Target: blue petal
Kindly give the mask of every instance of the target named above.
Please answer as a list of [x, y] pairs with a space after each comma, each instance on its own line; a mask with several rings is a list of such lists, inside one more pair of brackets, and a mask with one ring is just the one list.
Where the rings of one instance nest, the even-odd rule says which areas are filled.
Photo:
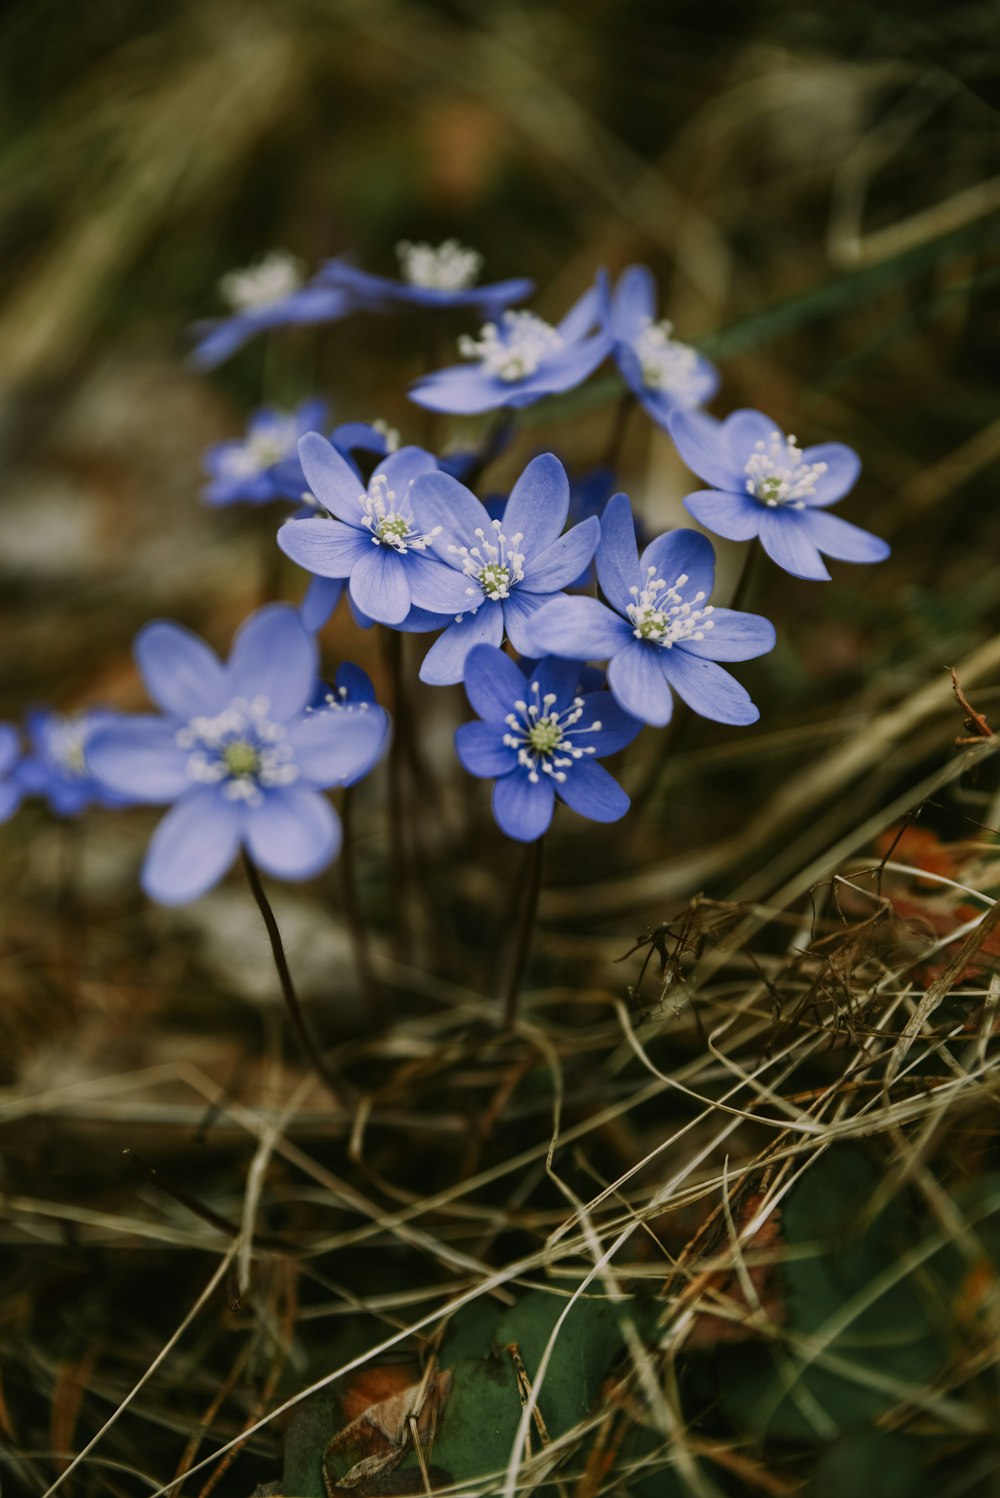
[[599, 288], [596, 283], [589, 287], [572, 306], [556, 326], [559, 333], [566, 343], [574, 342], [583, 338], [590, 330], [599, 316], [601, 300]]
[[343, 579], [336, 579], [314, 576], [311, 580], [300, 609], [300, 613], [304, 627], [311, 632], [316, 632], [325, 625], [333, 613], [343, 593], [345, 584]]
[[16, 811], [22, 798], [22, 789], [16, 780], [7, 780], [0, 783], [0, 823], [6, 822]]
[[628, 745], [637, 737], [643, 726], [639, 720], [622, 708], [609, 691], [602, 690], [583, 694], [584, 709], [578, 725], [580, 730], [589, 728], [594, 722], [600, 722], [600, 729], [596, 729], [577, 739], [578, 744], [592, 746], [599, 758], [615, 753]]
[[194, 330], [198, 340], [188, 357], [188, 361], [194, 369], [206, 372], [216, 367], [234, 354], [260, 330], [256, 326], [239, 317], [228, 319], [208, 319], [196, 324]]
[[536, 374], [523, 382], [523, 390], [532, 392], [533, 396], [558, 393], [570, 390], [587, 379], [608, 354], [611, 346], [610, 335], [602, 332], [582, 342], [573, 344], [543, 360]]
[[[643, 382], [636, 392], [645, 411], [659, 425], [669, 432], [669, 420], [674, 411], [680, 409], [689, 411], [709, 402], [718, 390], [720, 379], [718, 372], [708, 360], [698, 355], [695, 374], [686, 380], [682, 392], [650, 388]], [[621, 353], [618, 358], [624, 372], [625, 354]]]
[[539, 554], [529, 554], [525, 560], [523, 587], [533, 593], [552, 593], [571, 584], [593, 558], [601, 535], [601, 525], [596, 517], [591, 517], [574, 527], [549, 545]]
[[369, 545], [352, 570], [350, 581], [350, 594], [357, 606], [372, 620], [390, 625], [398, 624], [405, 619], [411, 604], [411, 595], [407, 568], [401, 556], [385, 545]]
[[715, 553], [711, 543], [704, 535], [689, 529], [678, 529], [659, 536], [646, 547], [640, 558], [639, 571], [644, 581], [650, 568], [671, 587], [681, 575], [686, 575], [689, 581], [682, 586], [681, 593], [685, 600], [691, 600], [697, 592], [703, 592], [707, 600], [714, 588], [715, 572]]
[[313, 786], [322, 789], [355, 782], [367, 773], [379, 759], [387, 746], [387, 716], [381, 708], [360, 706], [353, 710], [333, 708], [316, 710], [299, 718], [288, 730], [287, 740], [294, 752], [294, 762], [303, 778]]
[[509, 536], [519, 533], [526, 537], [532, 549], [543, 548], [559, 536], [566, 522], [570, 503], [570, 485], [564, 466], [553, 453], [544, 453], [533, 459], [515, 482], [503, 514], [504, 533]]
[[372, 484], [382, 475], [396, 496], [396, 509], [409, 494], [410, 485], [421, 475], [433, 472], [437, 469], [436, 460], [432, 454], [415, 445], [408, 445], [395, 451], [380, 462], [373, 476]]
[[847, 494], [857, 481], [861, 468], [860, 456], [847, 445], [839, 443], [827, 443], [806, 448], [803, 453], [803, 461], [809, 464], [826, 463], [827, 471], [817, 479], [814, 494], [805, 498], [808, 506], [822, 507], [833, 504]]
[[467, 656], [464, 681], [467, 696], [474, 711], [485, 721], [502, 723], [511, 712], [515, 701], [525, 699], [526, 685], [524, 675], [511, 659], [498, 648], [488, 644], [480, 644], [472, 648]]
[[672, 648], [706, 659], [720, 661], [741, 661], [755, 658], [772, 650], [776, 639], [774, 626], [769, 620], [759, 615], [721, 608], [715, 608], [711, 617], [712, 627], [704, 632], [704, 640], [687, 639]]
[[268, 792], [260, 805], [247, 808], [245, 822], [245, 838], [249, 854], [264, 872], [281, 879], [303, 879], [312, 877], [328, 865], [340, 850], [341, 830], [339, 818], [330, 803], [316, 791], [308, 787], [293, 785]]
[[87, 741], [86, 755], [88, 770], [107, 789], [131, 800], [156, 804], [174, 800], [191, 785], [187, 770], [189, 754], [176, 743], [177, 725], [162, 718], [149, 715], [137, 715], [132, 717], [122, 717], [97, 730]]
[[655, 726], [663, 726], [671, 719], [673, 706], [671, 694], [664, 677], [659, 658], [662, 652], [658, 646], [632, 638], [629, 644], [608, 663], [608, 684], [620, 706], [633, 717]]
[[619, 820], [629, 809], [630, 799], [609, 773], [599, 764], [586, 760], [576, 762], [566, 773], [566, 779], [554, 787], [560, 799], [580, 815], [590, 820], [603, 823]]
[[352, 704], [369, 703], [374, 704], [376, 700], [374, 686], [368, 673], [354, 663], [342, 662], [335, 672], [334, 683], [339, 693], [342, 689], [347, 694], [345, 700]]
[[793, 510], [787, 507], [765, 508], [760, 519], [759, 537], [764, 550], [781, 567], [793, 575], [810, 580], [829, 580], [830, 574], [823, 563], [815, 542], [811, 538], [805, 521], [810, 512]]
[[[465, 574], [426, 553], [409, 553], [407, 570], [411, 599], [414, 606], [430, 613], [453, 616], [471, 609], [477, 597], [470, 597], [469, 588], [475, 586]], [[476, 587], [476, 595], [481, 596], [480, 590]]]
[[411, 386], [408, 393], [411, 400], [426, 409], [457, 414], [475, 414], [497, 409], [510, 403], [510, 397], [516, 393], [517, 385], [513, 382], [503, 382], [474, 365], [452, 366], [425, 377]]
[[761, 519], [766, 507], [758, 500], [747, 493], [726, 493], [710, 490], [691, 493], [682, 501], [688, 513], [708, 530], [727, 539], [742, 541], [753, 539], [758, 535]]
[[461, 621], [451, 623], [425, 655], [419, 674], [421, 680], [432, 685], [447, 685], [462, 681], [469, 651], [480, 643], [498, 647], [502, 644], [504, 629], [504, 613], [499, 604], [487, 600], [475, 614], [466, 614]]
[[551, 600], [552, 594], [538, 594], [528, 591], [521, 585], [514, 589], [502, 605], [504, 625], [509, 639], [515, 650], [522, 656], [535, 656], [539, 653], [536, 649], [531, 631], [533, 620], [542, 607]]
[[519, 769], [495, 781], [492, 796], [492, 808], [494, 817], [501, 830], [512, 839], [524, 842], [532, 842], [545, 833], [551, 822], [555, 799], [551, 776], [541, 775], [536, 783], [529, 781], [527, 770]]
[[217, 786], [203, 786], [188, 792], [172, 807], [155, 830], [142, 871], [141, 882], [146, 893], [159, 903], [170, 905], [181, 904], [198, 898], [221, 878], [233, 861], [239, 846], [242, 826], [242, 806], [225, 797]]
[[555, 699], [554, 707], [560, 711], [568, 707], [578, 692], [581, 670], [580, 662], [553, 655], [549, 655], [536, 662], [528, 672], [527, 679], [529, 692], [537, 684], [540, 696], [553, 695]]
[[299, 439], [298, 454], [310, 490], [327, 510], [341, 520], [356, 527], [361, 525], [363, 487], [360, 483], [356, 471], [325, 437], [313, 431]]
[[758, 720], [759, 712], [746, 691], [728, 672], [711, 661], [699, 658], [680, 649], [661, 650], [662, 670], [672, 688], [699, 715], [717, 722], [741, 726], [752, 724]]
[[775, 432], [784, 441], [784, 434], [777, 423], [764, 413], [751, 409], [740, 409], [727, 416], [722, 425], [724, 441], [731, 460], [742, 476], [744, 481], [737, 488], [745, 487], [744, 468], [759, 441], [768, 447]]
[[729, 491], [740, 491], [746, 485], [742, 464], [734, 463], [724, 436], [722, 424], [703, 412], [692, 412], [677, 410], [669, 418], [668, 429], [682, 459], [691, 470], [713, 487]]
[[[489, 536], [491, 524], [489, 515], [478, 499], [462, 484], [445, 472], [433, 472], [420, 477], [415, 483], [410, 495], [410, 504], [417, 528], [427, 534], [440, 525], [442, 533], [435, 539], [434, 546], [443, 559], [448, 559], [448, 545], [472, 547], [476, 544], [476, 531], [481, 528]], [[455, 558], [450, 565], [461, 566]]]
[[348, 576], [361, 558], [374, 547], [371, 535], [368, 531], [342, 522], [316, 518], [286, 521], [277, 532], [277, 543], [282, 552], [314, 575], [342, 580]]
[[455, 743], [457, 755], [464, 769], [469, 773], [480, 778], [493, 779], [507, 775], [516, 768], [517, 760], [515, 750], [503, 744], [502, 739], [504, 728], [501, 724], [478, 721], [461, 725], [455, 732]]
[[154, 702], [166, 712], [186, 720], [198, 715], [213, 715], [221, 711], [231, 698], [227, 674], [215, 654], [201, 638], [181, 626], [165, 621], [155, 621], [144, 628], [137, 637], [134, 651], [147, 691]]
[[623, 619], [597, 600], [583, 597], [556, 597], [545, 604], [531, 623], [529, 629], [532, 650], [536, 653], [552, 653], [579, 661], [608, 659], [634, 640], [631, 628]]
[[617, 493], [608, 500], [601, 519], [601, 538], [596, 554], [596, 569], [601, 588], [605, 595], [616, 608], [623, 610], [631, 601], [630, 589], [639, 583], [639, 561], [634, 519], [629, 498], [623, 493]]
[[891, 548], [884, 540], [836, 516], [820, 511], [807, 509], [803, 515], [803, 528], [811, 540], [822, 553], [840, 560], [859, 563], [873, 563], [882, 561], [889, 556]]
[[288, 604], [273, 604], [260, 609], [246, 621], [237, 633], [229, 661], [229, 673], [233, 694], [252, 700], [256, 696], [266, 697], [269, 703], [268, 718], [286, 721], [302, 711], [312, 700], [317, 680], [318, 654], [315, 638], [304, 626], [299, 612]]
[[648, 267], [641, 265], [631, 265], [622, 272], [616, 284], [612, 306], [612, 329], [616, 339], [630, 340], [650, 321], [655, 317], [657, 294], [655, 281]]

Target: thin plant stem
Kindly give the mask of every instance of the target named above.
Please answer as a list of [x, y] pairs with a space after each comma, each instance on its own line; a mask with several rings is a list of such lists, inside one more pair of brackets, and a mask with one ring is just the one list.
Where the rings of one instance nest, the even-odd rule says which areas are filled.
[[382, 995], [375, 974], [367, 931], [359, 899], [355, 855], [354, 793], [352, 786], [344, 789], [341, 807], [343, 838], [340, 860], [342, 902], [352, 944], [356, 969], [363, 1000], [374, 1016], [380, 1015], [383, 1008]]
[[390, 862], [389, 876], [394, 918], [392, 937], [393, 955], [399, 960], [404, 957], [410, 944], [411, 926], [408, 909], [410, 862], [404, 823], [405, 801], [403, 778], [409, 751], [407, 742], [410, 731], [408, 704], [403, 670], [402, 649], [403, 637], [398, 631], [386, 630], [383, 634], [383, 646], [390, 678], [395, 722], [388, 758], [388, 794], [387, 803]]
[[609, 437], [602, 460], [603, 465], [612, 469], [617, 465], [624, 443], [630, 416], [635, 405], [635, 397], [630, 389], [624, 390], [615, 407]]
[[510, 967], [502, 995], [504, 1003], [503, 1028], [512, 1030], [517, 1019], [522, 978], [530, 951], [536, 920], [542, 877], [544, 837], [540, 837], [526, 847], [519, 885], [523, 886], [524, 892]]
[[301, 1049], [338, 1108], [344, 1106], [338, 1082], [325, 1061], [308, 1027], [291, 975], [278, 925], [255, 863], [244, 849], [242, 857], [249, 886], [265, 924], [279, 981], [290, 1019]]
[[756, 580], [762, 547], [755, 541], [751, 541], [746, 550], [742, 566], [729, 607], [734, 611], [744, 609], [752, 593]]

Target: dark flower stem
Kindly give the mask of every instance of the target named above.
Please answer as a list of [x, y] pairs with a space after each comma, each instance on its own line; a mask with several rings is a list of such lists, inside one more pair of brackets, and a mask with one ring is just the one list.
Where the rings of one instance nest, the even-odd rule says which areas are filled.
[[761, 549], [757, 541], [751, 541], [747, 547], [742, 566], [729, 607], [735, 611], [744, 609], [752, 593], [756, 578]]
[[382, 1010], [382, 996], [374, 971], [366, 926], [361, 908], [358, 892], [355, 856], [354, 811], [354, 795], [352, 786], [344, 789], [341, 807], [343, 840], [340, 858], [341, 887], [344, 912], [351, 939], [362, 998], [374, 1019]]
[[609, 438], [603, 457], [603, 466], [614, 469], [618, 462], [623, 446], [630, 416], [635, 405], [635, 398], [631, 390], [625, 389], [620, 397], [614, 410]]
[[244, 850], [243, 863], [249, 885], [264, 922], [270, 942], [273, 957], [283, 995], [292, 1025], [302, 1051], [338, 1108], [344, 1107], [337, 1080], [325, 1061], [308, 1027], [290, 972], [279, 928], [255, 863]]
[[503, 1028], [513, 1029], [517, 1019], [522, 978], [530, 951], [536, 920], [542, 877], [544, 836], [527, 845], [518, 883], [524, 890], [510, 967], [502, 995], [504, 1003]]
[[405, 956], [410, 942], [412, 924], [408, 907], [411, 863], [405, 825], [406, 803], [404, 788], [404, 775], [410, 750], [409, 740], [411, 731], [402, 656], [403, 636], [398, 632], [390, 629], [383, 632], [383, 646], [391, 686], [393, 710], [395, 721], [388, 759], [388, 793], [387, 804], [390, 863], [389, 877], [394, 921], [392, 933], [393, 954], [399, 961]]

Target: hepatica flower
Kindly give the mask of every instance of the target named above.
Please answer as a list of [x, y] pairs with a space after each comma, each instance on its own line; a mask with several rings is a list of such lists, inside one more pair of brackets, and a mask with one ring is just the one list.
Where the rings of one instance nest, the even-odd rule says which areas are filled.
[[[373, 684], [365, 671], [352, 663], [344, 662], [337, 669], [333, 685], [322, 683], [310, 710], [316, 712], [367, 713], [380, 725], [381, 739], [379, 758], [388, 741], [390, 724], [388, 714], [377, 703]], [[342, 782], [346, 786], [352, 785], [367, 772], [367, 768]]]
[[303, 402], [293, 412], [265, 406], [251, 416], [244, 438], [214, 445], [204, 454], [203, 465], [210, 480], [204, 491], [205, 502], [219, 507], [241, 503], [261, 504], [280, 498], [300, 499], [307, 487], [298, 459], [297, 446], [299, 437], [323, 424], [326, 411], [325, 401], [313, 399]]
[[842, 443], [830, 443], [799, 449], [795, 437], [786, 437], [768, 416], [754, 410], [739, 410], [719, 423], [701, 413], [675, 412], [668, 427], [684, 462], [713, 488], [691, 494], [683, 501], [688, 512], [709, 530], [734, 541], [759, 538], [764, 549], [777, 564], [796, 577], [818, 580], [830, 578], [820, 553], [840, 560], [869, 563], [885, 560], [891, 549], [882, 539], [827, 512], [855, 483], [861, 467], [857, 453]]
[[420, 671], [421, 679], [435, 685], [461, 681], [469, 651], [478, 643], [500, 646], [506, 634], [520, 654], [529, 653], [526, 624], [545, 601], [573, 582], [592, 559], [600, 534], [600, 522], [593, 516], [563, 534], [570, 503], [570, 486], [565, 470], [554, 454], [544, 454], [534, 459], [519, 477], [499, 518], [492, 518], [477, 498], [453, 477], [439, 472], [425, 474], [415, 481], [412, 492], [413, 511], [422, 530], [435, 535], [435, 549], [461, 582], [462, 600], [458, 613], [426, 655]]
[[18, 732], [14, 725], [7, 723], [0, 723], [0, 823], [4, 822], [12, 816], [19, 806], [22, 794], [22, 786], [16, 773], [20, 756], [20, 740]]
[[287, 880], [314, 876], [338, 854], [341, 837], [339, 819], [321, 790], [355, 781], [375, 764], [385, 744], [385, 721], [382, 712], [309, 711], [318, 688], [316, 644], [292, 607], [278, 603], [258, 611], [241, 627], [226, 666], [202, 640], [181, 626], [162, 621], [147, 626], [136, 639], [136, 656], [147, 690], [164, 715], [125, 716], [94, 733], [87, 750], [91, 770], [109, 789], [135, 802], [174, 803], [153, 836], [142, 874], [143, 888], [156, 901], [173, 905], [198, 898], [226, 872], [242, 845], [264, 871]]
[[595, 556], [599, 583], [609, 605], [588, 597], [563, 597], [550, 601], [531, 620], [528, 631], [536, 652], [548, 651], [576, 660], [608, 660], [608, 686], [623, 709], [648, 723], [663, 726], [671, 717], [673, 691], [701, 716], [728, 724], [746, 725], [756, 721], [760, 714], [743, 687], [716, 662], [747, 660], [768, 652], [775, 644], [775, 630], [769, 621], [759, 616], [715, 607], [708, 602], [714, 585], [714, 551], [707, 538], [691, 530], [676, 530], [654, 539], [639, 557], [630, 503], [623, 493], [610, 499], [601, 522], [601, 540]]
[[220, 295], [232, 310], [228, 317], [204, 320], [194, 326], [198, 341], [190, 356], [191, 362], [199, 369], [208, 370], [224, 362], [257, 334], [278, 326], [327, 322], [345, 316], [355, 306], [345, 291], [315, 282], [304, 284], [304, 266], [296, 257], [283, 250], [272, 250], [247, 267], [227, 273], [220, 282]]
[[469, 701], [481, 721], [464, 724], [456, 731], [456, 753], [465, 769], [477, 777], [495, 780], [491, 802], [495, 819], [505, 835], [522, 842], [533, 842], [547, 830], [552, 818], [556, 797], [587, 819], [605, 823], [620, 819], [629, 808], [629, 798], [597, 760], [624, 747], [634, 739], [642, 726], [620, 708], [608, 691], [579, 693], [580, 666], [575, 662], [551, 657], [539, 661], [525, 673], [497, 647], [481, 643], [469, 653], [464, 681]]
[[464, 581], [430, 550], [439, 530], [423, 530], [411, 506], [410, 489], [415, 479], [436, 469], [434, 456], [416, 447], [403, 447], [380, 464], [365, 490], [355, 471], [324, 437], [312, 432], [300, 440], [299, 453], [310, 490], [332, 517], [289, 521], [278, 531], [278, 544], [289, 557], [320, 578], [347, 579], [351, 600], [368, 619], [394, 626], [403, 621], [413, 605], [440, 614], [455, 614], [468, 606]]
[[662, 426], [666, 426], [670, 413], [678, 409], [691, 409], [707, 403], [715, 394], [720, 380], [715, 367], [692, 347], [674, 339], [671, 322], [656, 320], [656, 286], [648, 267], [629, 266], [619, 278], [611, 301], [609, 319], [614, 357], [627, 384], [650, 416]]
[[602, 279], [576, 302], [559, 324], [552, 326], [529, 311], [505, 311], [499, 318], [485, 324], [477, 338], [466, 336], [459, 340], [459, 350], [468, 363], [442, 369], [416, 382], [410, 389], [410, 398], [425, 408], [459, 414], [472, 414], [501, 408], [527, 406], [549, 394], [569, 390], [587, 378], [607, 354], [610, 344], [604, 316], [607, 293]]
[[25, 792], [45, 798], [53, 811], [62, 816], [76, 816], [92, 803], [112, 807], [128, 804], [130, 797], [117, 794], [94, 776], [89, 760], [89, 746], [97, 732], [122, 720], [120, 715], [110, 710], [91, 708], [68, 714], [40, 708], [27, 714], [26, 722], [31, 747], [17, 770], [17, 776]]
[[398, 279], [368, 273], [341, 258], [328, 262], [321, 273], [320, 281], [347, 292], [359, 304], [371, 310], [385, 310], [392, 307], [435, 308], [476, 308], [487, 314], [494, 314], [512, 303], [526, 299], [534, 292], [534, 282], [523, 277], [482, 285], [477, 284], [483, 261], [481, 254], [451, 238], [436, 246], [423, 242], [402, 241], [396, 246], [402, 275]]

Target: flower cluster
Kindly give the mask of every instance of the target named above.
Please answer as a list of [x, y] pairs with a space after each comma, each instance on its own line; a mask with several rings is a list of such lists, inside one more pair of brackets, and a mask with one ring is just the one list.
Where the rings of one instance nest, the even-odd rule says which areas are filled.
[[682, 460], [710, 487], [686, 495], [686, 511], [706, 530], [733, 541], [756, 542], [781, 568], [799, 578], [828, 579], [824, 557], [870, 564], [888, 555], [886, 543], [828, 512], [859, 478], [859, 457], [840, 442], [803, 447], [760, 411], [739, 410], [720, 421], [701, 409], [718, 392], [719, 372], [659, 314], [650, 270], [633, 264], [612, 285], [603, 271], [556, 323], [521, 305], [535, 289], [525, 277], [481, 283], [482, 256], [451, 238], [440, 245], [403, 241], [397, 277], [367, 272], [345, 257], [331, 260], [310, 280], [296, 257], [277, 251], [223, 278], [220, 291], [231, 313], [200, 327], [193, 362], [205, 369], [236, 353], [250, 338], [282, 326], [333, 321], [352, 313], [472, 313], [479, 321], [457, 339], [460, 362], [424, 375], [408, 391], [414, 404], [442, 414], [505, 413], [478, 444], [448, 455], [404, 443], [382, 422], [349, 421], [326, 431], [327, 403], [312, 397], [289, 411], [265, 405], [251, 415], [244, 435], [206, 452], [206, 501], [214, 506], [290, 501], [298, 508], [277, 530], [277, 546], [311, 578], [301, 605], [270, 604], [246, 620], [224, 665], [205, 642], [174, 623], [152, 623], [137, 637], [136, 659], [156, 714], [35, 712], [26, 752], [13, 725], [0, 725], [0, 821], [32, 793], [66, 816], [91, 805], [168, 804], [149, 849], [141, 881], [152, 898], [170, 904], [195, 898], [226, 872], [241, 847], [256, 866], [279, 878], [309, 878], [336, 857], [342, 832], [327, 792], [364, 779], [388, 749], [389, 720], [363, 670], [342, 663], [329, 686], [321, 680], [318, 634], [345, 593], [357, 627], [435, 636], [423, 655], [419, 678], [434, 687], [463, 683], [476, 718], [455, 732], [457, 759], [471, 775], [493, 781], [492, 813], [507, 837], [531, 843], [547, 832], [557, 800], [591, 821], [615, 821], [628, 811], [629, 798], [599, 760], [623, 751], [646, 726], [662, 727], [682, 704], [706, 720], [746, 728], [760, 715], [745, 687], [724, 667], [769, 653], [777, 636], [769, 619], [715, 601], [715, 550], [704, 532], [682, 528], [651, 536], [614, 479], [615, 456], [574, 481], [552, 451], [529, 456], [506, 495], [477, 493], [481, 472], [513, 441], [519, 410], [577, 387], [610, 357], [624, 382], [624, 398], [669, 433]]

